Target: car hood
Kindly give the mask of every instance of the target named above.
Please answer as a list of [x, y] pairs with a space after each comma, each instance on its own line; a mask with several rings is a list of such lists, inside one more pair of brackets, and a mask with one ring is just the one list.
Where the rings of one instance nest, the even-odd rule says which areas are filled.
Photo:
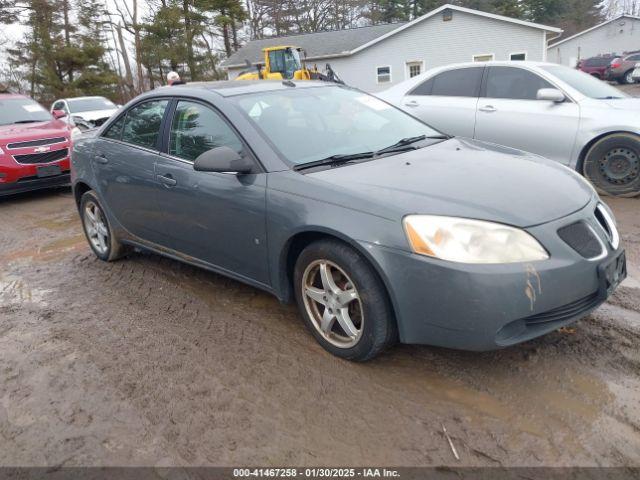
[[602, 100], [598, 100], [598, 103], [604, 104], [614, 109], [621, 110], [626, 110], [633, 111], [633, 113], [638, 113], [640, 110], [640, 98], [624, 98], [622, 99]]
[[[396, 219], [408, 214], [428, 214], [457, 216], [498, 222], [523, 227], [541, 224], [566, 216], [584, 207], [592, 198], [594, 191], [580, 176], [555, 162], [513, 149], [466, 139], [452, 139], [425, 148], [368, 162], [308, 173], [309, 178], [324, 184], [335, 191], [334, 198], [340, 203], [378, 215]], [[325, 200], [332, 197], [321, 195]]]
[[80, 117], [87, 121], [94, 121], [100, 119], [109, 117], [115, 113], [118, 109], [104, 109], [106, 110], [87, 111], [70, 114], [74, 117]]
[[57, 136], [68, 136], [70, 132], [67, 124], [60, 120], [56, 120], [52, 119], [51, 121], [40, 122], [36, 123], [20, 124], [0, 125], [0, 144], [31, 140]]

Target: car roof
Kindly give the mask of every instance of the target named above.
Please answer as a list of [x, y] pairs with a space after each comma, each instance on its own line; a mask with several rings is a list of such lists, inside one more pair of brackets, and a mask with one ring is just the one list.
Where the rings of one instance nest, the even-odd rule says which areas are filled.
[[535, 67], [558, 66], [558, 64], [549, 62], [527, 61], [489, 61], [485, 62], [468, 62], [452, 64], [440, 67], [436, 67], [431, 70], [437, 69], [446, 70], [463, 67], [472, 67], [495, 66], [514, 66]]
[[97, 99], [104, 99], [107, 97], [101, 96], [82, 96], [80, 97], [71, 97], [59, 99], [58, 101], [61, 100], [71, 101], [76, 100]]
[[25, 99], [29, 99], [30, 98], [24, 95], [12, 93], [0, 93], [0, 99], [19, 98]]
[[286, 90], [294, 88], [314, 88], [339, 85], [331, 82], [317, 81], [273, 80], [228, 80], [224, 81], [194, 82], [179, 85], [159, 87], [152, 92], [165, 94], [175, 92], [176, 95], [183, 94], [187, 90], [205, 90], [214, 92], [225, 97], [254, 93], [282, 90]]

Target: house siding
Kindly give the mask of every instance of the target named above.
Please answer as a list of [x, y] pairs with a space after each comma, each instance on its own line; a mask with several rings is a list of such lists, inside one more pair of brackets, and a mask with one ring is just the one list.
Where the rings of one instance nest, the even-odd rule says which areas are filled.
[[[545, 61], [546, 47], [546, 32], [536, 28], [511, 23], [458, 11], [454, 11], [452, 20], [444, 22], [440, 14], [426, 19], [350, 56], [317, 61], [318, 67], [323, 71], [325, 63], [329, 63], [339, 76], [348, 84], [370, 92], [377, 92], [388, 88], [409, 78], [406, 62], [423, 61], [423, 71], [448, 64], [472, 61], [473, 55], [493, 54], [495, 60], [509, 60], [511, 53], [527, 53], [527, 60], [538, 61]], [[377, 84], [376, 68], [380, 66], [390, 66], [392, 82]], [[229, 78], [233, 80], [242, 69], [229, 69]]]
[[556, 46], [551, 46], [548, 50], [548, 59], [553, 62], [573, 67], [577, 64], [577, 60], [588, 58], [599, 55], [612, 53], [619, 54], [640, 49], [640, 20], [627, 17], [623, 17]]

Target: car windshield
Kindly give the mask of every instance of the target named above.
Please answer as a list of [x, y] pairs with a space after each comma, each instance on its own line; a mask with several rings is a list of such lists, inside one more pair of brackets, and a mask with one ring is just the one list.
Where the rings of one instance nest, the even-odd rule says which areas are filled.
[[67, 100], [69, 107], [71, 113], [76, 113], [80, 112], [104, 110], [111, 109], [115, 109], [116, 105], [112, 102], [104, 97], [98, 97], [95, 98], [71, 99]]
[[43, 122], [52, 120], [52, 116], [43, 107], [33, 100], [26, 98], [10, 98], [6, 99], [0, 99], [0, 125], [6, 125], [20, 123], [28, 123]]
[[441, 134], [418, 120], [380, 100], [364, 93], [343, 87], [327, 87], [290, 89], [237, 96], [234, 100], [254, 124], [288, 161], [298, 165], [324, 159], [338, 155], [348, 155], [366, 152], [374, 152], [397, 143], [403, 139], [422, 136], [437, 136]]
[[613, 99], [628, 98], [628, 95], [616, 88], [590, 75], [580, 71], [563, 66], [546, 66], [541, 68], [566, 83], [584, 95], [591, 98], [598, 99]]

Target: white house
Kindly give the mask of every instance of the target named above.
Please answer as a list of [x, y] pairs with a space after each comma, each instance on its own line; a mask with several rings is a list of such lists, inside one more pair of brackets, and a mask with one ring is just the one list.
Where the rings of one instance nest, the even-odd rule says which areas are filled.
[[640, 17], [624, 15], [605, 22], [549, 45], [548, 54], [549, 61], [574, 67], [579, 60], [605, 54], [622, 54], [628, 52], [640, 50]]
[[327, 62], [347, 84], [372, 92], [383, 90], [406, 79], [421, 73], [426, 69], [459, 62], [498, 60], [523, 60], [546, 61], [548, 42], [562, 34], [560, 29], [452, 5], [445, 5], [409, 22], [378, 25], [350, 29], [271, 38], [251, 41], [227, 59], [221, 66], [226, 67], [230, 80], [247, 68], [245, 60], [255, 63], [262, 62], [262, 49], [269, 46], [286, 45], [301, 47], [306, 51], [308, 63], [315, 63], [322, 69]]

